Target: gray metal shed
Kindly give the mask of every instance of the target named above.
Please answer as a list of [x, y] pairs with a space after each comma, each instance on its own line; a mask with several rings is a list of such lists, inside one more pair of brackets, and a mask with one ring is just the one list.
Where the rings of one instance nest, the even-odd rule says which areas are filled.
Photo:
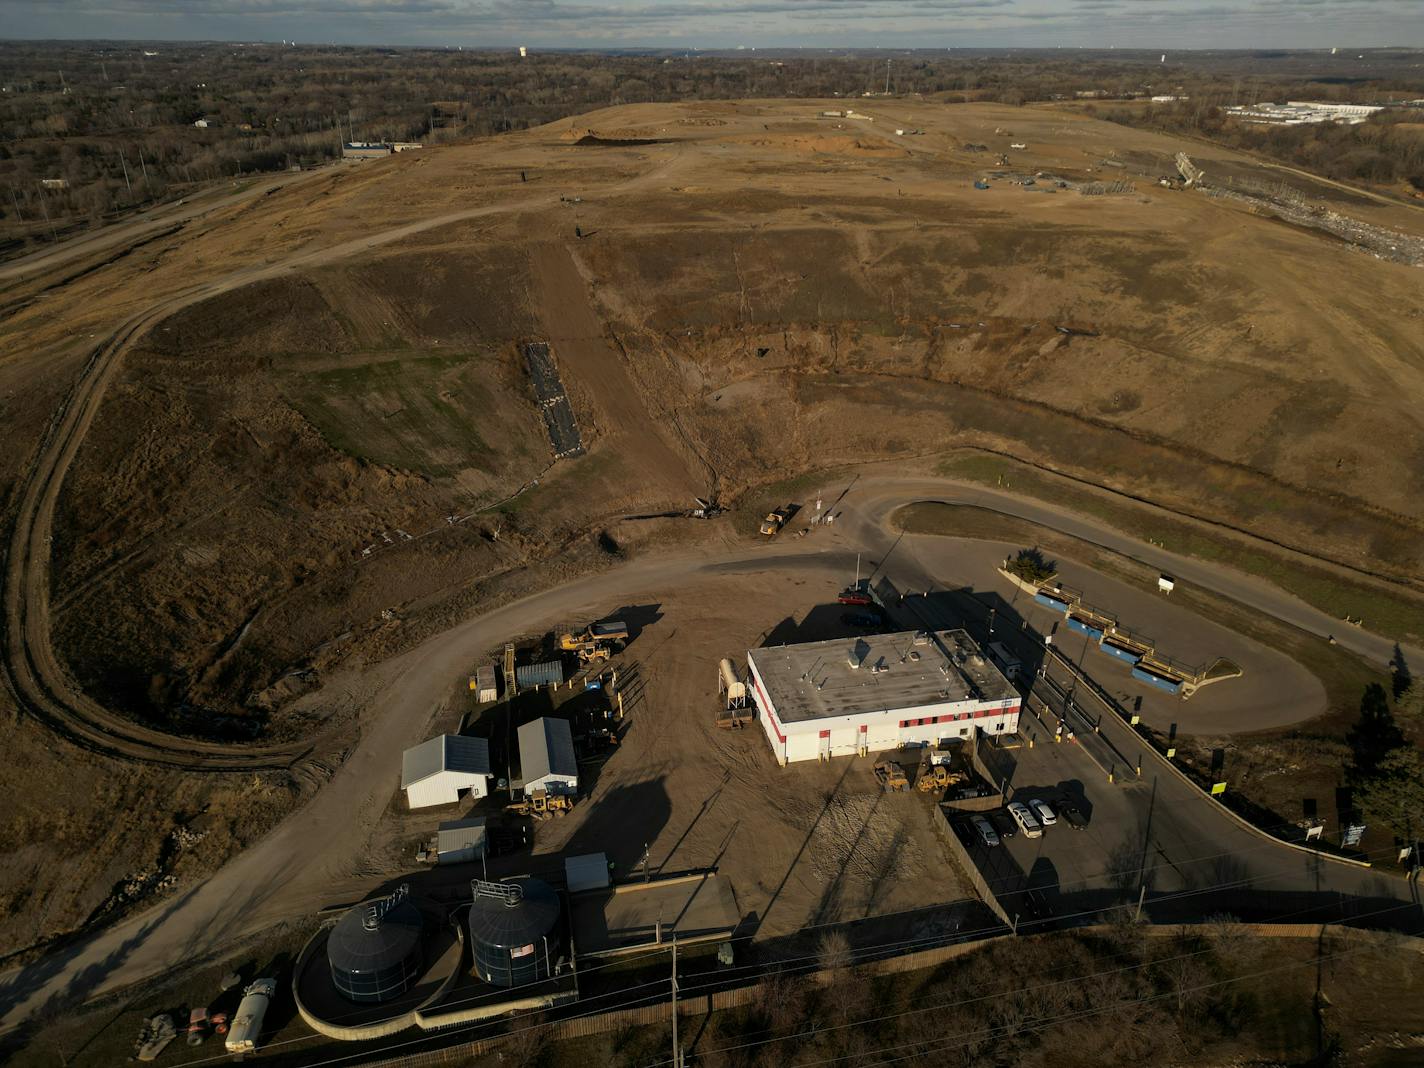
[[485, 854], [487, 838], [486, 831], [486, 819], [482, 817], [474, 817], [465, 819], [441, 822], [437, 830], [437, 862], [441, 864], [456, 863], [477, 860]]
[[526, 796], [539, 788], [555, 794], [578, 794], [578, 771], [570, 724], [567, 720], [551, 717], [543, 717], [520, 726], [518, 732], [523, 788]]
[[529, 688], [547, 685], [560, 685], [564, 680], [563, 665], [561, 661], [556, 660], [516, 667], [516, 681], [519, 688]]
[[610, 884], [607, 856], [601, 852], [592, 854], [569, 857], [565, 859], [566, 886], [569, 893], [577, 893], [583, 891], [608, 888]]

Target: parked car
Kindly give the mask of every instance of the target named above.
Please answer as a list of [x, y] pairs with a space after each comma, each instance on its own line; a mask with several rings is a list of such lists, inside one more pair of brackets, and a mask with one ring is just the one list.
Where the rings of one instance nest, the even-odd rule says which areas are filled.
[[874, 602], [868, 590], [862, 587], [851, 586], [838, 593], [837, 602], [842, 605], [864, 607], [871, 606]]
[[1027, 806], [1018, 801], [1010, 801], [1006, 807], [1027, 838], [1034, 839], [1042, 837], [1042, 827]]
[[1034, 814], [1045, 829], [1055, 825], [1058, 821], [1053, 809], [1047, 802], [1041, 799], [1032, 799], [1028, 803]]
[[1002, 810], [997, 810], [990, 813], [989, 817], [1002, 839], [1006, 840], [1016, 836], [1018, 832], [1018, 824], [1008, 813]]
[[1000, 845], [1000, 839], [994, 828], [987, 819], [980, 815], [972, 816], [971, 822], [979, 837], [985, 846], [992, 848]]
[[869, 629], [879, 628], [882, 624], [881, 618], [874, 613], [861, 611], [846, 613], [841, 616], [842, 623], [847, 626]]
[[1058, 814], [1062, 820], [1074, 829], [1079, 830], [1084, 829], [1089, 821], [1076, 804], [1070, 801], [1059, 802]]

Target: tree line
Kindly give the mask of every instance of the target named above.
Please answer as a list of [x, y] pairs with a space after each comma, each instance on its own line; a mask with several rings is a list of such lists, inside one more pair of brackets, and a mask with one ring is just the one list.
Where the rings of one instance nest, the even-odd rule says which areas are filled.
[[[1424, 78], [1389, 53], [1380, 53], [1356, 80], [1326, 82], [1306, 54], [1190, 54], [1166, 66], [1154, 56], [1114, 52], [995, 52], [823, 53], [537, 53], [526, 58], [504, 52], [269, 45], [7, 42], [0, 47], [0, 254], [11, 254], [154, 201], [179, 198], [201, 184], [253, 173], [312, 167], [340, 156], [342, 141], [415, 140], [433, 142], [497, 134], [624, 103], [749, 98], [856, 96], [879, 93], [947, 101], [989, 100], [1012, 104], [1074, 98], [1083, 91], [1130, 99], [1158, 93], [1183, 93], [1193, 100], [1264, 99], [1271, 89], [1332, 99], [1373, 99], [1384, 93], [1424, 95]], [[1234, 132], [1221, 121], [1219, 109], [1191, 102], [1179, 109], [1153, 109], [1136, 119], [1220, 137], [1262, 137], [1306, 166], [1327, 165], [1340, 176], [1379, 179], [1417, 173], [1417, 153], [1380, 123], [1308, 133]]]

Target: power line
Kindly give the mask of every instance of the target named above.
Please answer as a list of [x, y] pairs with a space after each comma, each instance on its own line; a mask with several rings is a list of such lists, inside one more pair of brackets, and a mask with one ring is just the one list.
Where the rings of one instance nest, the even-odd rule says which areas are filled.
[[[475, 1021], [442, 1029], [439, 1034], [421, 1035], [387, 1048], [389, 1050], [399, 1049], [425, 1042], [437, 1040], [456, 1032], [483, 1025], [488, 1021]], [[508, 1038], [542, 1028], [551, 1027], [611, 1010], [598, 1009], [589, 1012], [579, 1013], [557, 1020], [535, 1023], [512, 1030], [503, 1035], [490, 1037]], [[635, 1008], [664, 1000], [663, 984], [667, 980], [658, 980], [632, 989], [640, 989], [650, 986], [660, 987], [660, 992], [641, 997], [619, 1008]], [[1271, 872], [1228, 883], [1209, 884], [1208, 886], [1187, 891], [1168, 897], [1183, 897], [1210, 891], [1222, 887], [1248, 884], [1255, 879], [1278, 873]], [[746, 966], [735, 971], [759, 970], [764, 972], [772, 970], [772, 966], [798, 963], [817, 959], [817, 954], [803, 957]], [[915, 944], [911, 941], [907, 943], [876, 943], [853, 952], [853, 956], [867, 956], [878, 949]], [[1402, 909], [1414, 907], [1412, 902], [1400, 902], [1395, 905], [1386, 907], [1357, 917], [1361, 919]], [[355, 1053], [312, 1063], [308, 1068], [319, 1068], [326, 1065], [337, 1064], [363, 1054]], [[1123, 907], [1119, 902], [1099, 909], [1090, 910], [1074, 915], [1086, 916], [1115, 910]], [[956, 939], [952, 938], [940, 940], [941, 945], [977, 940], [972, 934]], [[705, 990], [721, 983], [699, 985], [695, 991]], [[1290, 916], [1314, 910], [1311, 908], [1283, 915]], [[924, 939], [920, 944], [931, 943], [935, 939]], [[625, 989], [616, 993], [628, 993]], [[724, 976], [729, 972], [717, 973]]]

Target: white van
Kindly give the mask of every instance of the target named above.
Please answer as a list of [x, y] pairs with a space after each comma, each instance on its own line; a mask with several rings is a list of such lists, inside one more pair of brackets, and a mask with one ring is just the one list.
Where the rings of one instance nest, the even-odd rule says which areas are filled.
[[1006, 807], [1027, 838], [1034, 839], [1042, 837], [1043, 831], [1038, 821], [1027, 807], [1023, 803], [1016, 801], [1010, 801]]

